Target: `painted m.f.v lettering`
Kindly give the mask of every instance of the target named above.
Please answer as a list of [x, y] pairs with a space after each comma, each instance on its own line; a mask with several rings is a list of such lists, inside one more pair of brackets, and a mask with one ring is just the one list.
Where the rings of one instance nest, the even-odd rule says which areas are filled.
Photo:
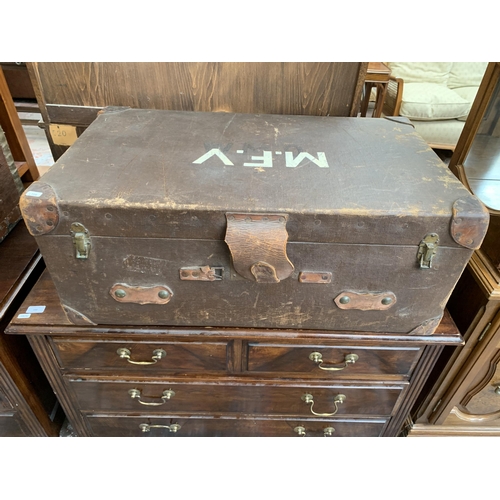
[[[292, 152], [285, 152], [285, 166], [291, 168], [297, 168], [305, 159], [321, 168], [330, 168], [324, 152], [317, 152], [317, 158], [307, 152], [299, 152], [295, 158]], [[244, 162], [242, 166], [249, 167], [264, 167], [268, 168], [273, 167], [273, 152], [264, 150], [262, 156], [251, 156], [252, 162]], [[212, 157], [217, 156], [225, 166], [234, 166], [234, 164], [219, 148], [214, 148], [209, 151], [194, 161], [193, 164], [202, 164]], [[282, 151], [275, 151], [275, 155], [281, 155]], [[237, 153], [244, 154], [244, 150], [238, 150]]]
[[220, 149], [214, 148], [213, 148], [193, 162], [195, 164], [201, 164], [203, 163], [214, 155], [218, 157], [224, 163], [222, 164], [230, 166], [234, 165]]

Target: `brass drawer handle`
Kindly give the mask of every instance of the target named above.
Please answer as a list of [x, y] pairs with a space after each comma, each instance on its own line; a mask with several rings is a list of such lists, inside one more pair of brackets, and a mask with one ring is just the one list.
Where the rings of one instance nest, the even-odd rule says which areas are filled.
[[144, 423], [143, 423], [139, 425], [140, 430], [144, 433], [148, 433], [153, 428], [163, 428], [167, 429], [172, 433], [177, 433], [181, 428], [182, 427], [178, 424], [171, 424], [170, 426], [166, 425], [151, 425]]
[[313, 410], [314, 402], [312, 394], [306, 393], [300, 398], [307, 404], [311, 404], [310, 410], [312, 414], [318, 416], [329, 417], [335, 415], [338, 411], [339, 405], [345, 402], [346, 396], [342, 394], [337, 395], [334, 399], [335, 409], [334, 413], [317, 413]]
[[[298, 426], [294, 428], [294, 432], [298, 434], [298, 435], [302, 437], [306, 436], [306, 430], [303, 426]], [[333, 436], [334, 431], [336, 430], [332, 427], [327, 427], [323, 429], [324, 435], [326, 437]]]
[[136, 389], [129, 389], [128, 393], [132, 399], [137, 399], [140, 404], [148, 406], [159, 406], [165, 404], [169, 400], [175, 396], [175, 392], [172, 390], [167, 390], [163, 391], [163, 395], [161, 397], [162, 402], [149, 402], [141, 401], [141, 391]]
[[155, 349], [153, 352], [152, 361], [135, 361], [131, 360], [131, 351], [126, 348], [118, 348], [117, 353], [121, 359], [126, 359], [129, 363], [137, 365], [149, 365], [154, 364], [166, 356], [166, 352], [162, 349]]
[[322, 366], [323, 364], [322, 354], [318, 352], [314, 352], [309, 355], [309, 359], [316, 363], [321, 370], [330, 371], [339, 371], [344, 369], [350, 364], [355, 364], [358, 359], [359, 359], [358, 355], [354, 354], [347, 354], [344, 359], [344, 364], [340, 366]]

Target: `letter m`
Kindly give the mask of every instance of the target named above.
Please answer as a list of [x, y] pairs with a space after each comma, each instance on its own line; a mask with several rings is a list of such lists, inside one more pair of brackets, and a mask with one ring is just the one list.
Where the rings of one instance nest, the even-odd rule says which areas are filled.
[[286, 167], [293, 167], [291, 168], [297, 167], [305, 158], [322, 168], [329, 168], [329, 166], [324, 152], [317, 152], [318, 158], [313, 157], [310, 153], [304, 152], [299, 153], [295, 159], [293, 157], [293, 152], [285, 152]]

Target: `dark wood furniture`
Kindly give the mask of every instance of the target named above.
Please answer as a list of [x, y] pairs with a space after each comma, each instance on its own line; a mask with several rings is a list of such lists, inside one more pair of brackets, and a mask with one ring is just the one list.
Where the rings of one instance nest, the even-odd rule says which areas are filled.
[[127, 106], [135, 108], [192, 111], [219, 111], [247, 113], [298, 114], [325, 116], [357, 116], [368, 63], [349, 62], [315, 63], [200, 62], [146, 63], [94, 63], [40, 62], [27, 64], [54, 159], [58, 159], [61, 155], [94, 119], [102, 108], [108, 106]]
[[497, 365], [500, 360], [500, 119], [500, 63], [490, 63], [487, 70], [459, 141], [450, 162], [450, 168], [460, 180], [486, 204], [490, 214], [490, 225], [482, 247], [475, 252], [448, 303], [448, 307], [465, 340], [465, 346], [445, 351], [445, 357], [438, 363], [441, 372], [430, 378], [436, 382], [428, 388], [428, 394], [413, 412], [413, 421], [409, 423], [409, 436], [432, 435], [500, 435], [500, 372]]
[[8, 145], [17, 168], [19, 175], [24, 182], [32, 182], [39, 178], [39, 173], [19, 117], [18, 112], [15, 106], [8, 86], [1, 67], [0, 68], [0, 125], [6, 137]]
[[366, 117], [371, 92], [374, 87], [376, 90], [376, 96], [375, 105], [372, 117], [378, 118], [381, 117], [383, 107], [388, 85], [390, 80], [391, 72], [390, 68], [381, 62], [369, 62], [365, 79], [364, 88], [364, 95], [361, 106], [360, 117]]
[[[186, 328], [73, 325], [66, 318], [49, 275], [46, 270], [9, 326], [9, 334], [28, 338], [60, 401], [75, 431], [81, 436], [396, 436], [444, 344], [460, 344], [461, 338], [447, 312], [434, 335], [428, 337], [388, 334], [361, 334], [341, 332], [214, 328]], [[22, 317], [30, 306], [45, 306], [44, 313]]]
[[59, 407], [57, 400], [26, 338], [19, 336], [15, 337], [3, 333], [6, 327], [27, 294], [42, 272], [44, 265], [34, 239], [25, 228], [24, 223], [20, 222], [0, 245], [0, 436], [57, 436], [61, 427], [62, 414], [57, 411]]

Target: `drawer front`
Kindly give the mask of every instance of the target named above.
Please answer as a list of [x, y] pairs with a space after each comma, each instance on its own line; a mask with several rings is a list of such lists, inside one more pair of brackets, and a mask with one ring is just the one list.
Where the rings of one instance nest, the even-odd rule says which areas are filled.
[[22, 437], [30, 435], [24, 427], [19, 416], [17, 414], [11, 415], [0, 415], [0, 437]]
[[89, 417], [88, 421], [95, 436], [100, 437], [301, 437], [375, 437], [380, 436], [386, 422], [385, 420], [361, 420], [293, 419], [281, 420], [261, 419], [179, 418], [171, 415], [159, 417]]
[[7, 397], [0, 386], [0, 412], [7, 412], [13, 409], [14, 407], [7, 398]]
[[226, 372], [227, 362], [227, 342], [135, 342], [115, 340], [111, 341], [90, 341], [53, 338], [54, 350], [62, 368], [68, 369], [91, 370], [129, 371], [134, 373], [179, 372], [184, 373], [205, 371]]
[[389, 347], [385, 348], [375, 347], [332, 346], [319, 346], [285, 345], [262, 343], [248, 343], [247, 368], [250, 372], [286, 373], [288, 375], [296, 374], [302, 376], [308, 375], [315, 377], [354, 377], [364, 375], [409, 375], [417, 362], [422, 352], [422, 348], [411, 348]]
[[[272, 385], [268, 383], [224, 384], [215, 382], [199, 383], [195, 382], [182, 384], [166, 382], [148, 383], [137, 382], [79, 381], [74, 380], [70, 385], [77, 396], [81, 410], [88, 412], [141, 412], [160, 413], [171, 412], [250, 415], [292, 415], [306, 417], [319, 414], [314, 416], [350, 415], [390, 416], [404, 385], [348, 385], [322, 386]], [[339, 395], [345, 395], [345, 402], [339, 403]]]

